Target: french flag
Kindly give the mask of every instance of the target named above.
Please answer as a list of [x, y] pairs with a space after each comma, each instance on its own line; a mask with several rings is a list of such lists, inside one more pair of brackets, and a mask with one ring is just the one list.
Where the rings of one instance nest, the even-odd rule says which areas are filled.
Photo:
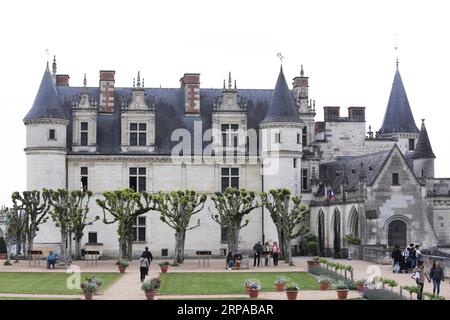
[[327, 197], [329, 201], [334, 200], [336, 199], [335, 195], [330, 185], [327, 189]]

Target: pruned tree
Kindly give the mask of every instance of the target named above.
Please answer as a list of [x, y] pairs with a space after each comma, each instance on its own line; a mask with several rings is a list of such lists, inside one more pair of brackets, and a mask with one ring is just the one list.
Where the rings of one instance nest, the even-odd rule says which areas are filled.
[[16, 206], [12, 206], [14, 207], [10, 209], [8, 207], [5, 211], [6, 217], [6, 234], [8, 238], [7, 246], [9, 251], [8, 254], [10, 254], [11, 242], [14, 240], [16, 244], [16, 250], [15, 257], [16, 263], [20, 254], [22, 241], [26, 238], [25, 233], [26, 228], [27, 224], [27, 217], [25, 211], [20, 209]]
[[24, 211], [26, 216], [26, 224], [25, 231], [27, 243], [27, 251], [32, 251], [33, 249], [34, 238], [35, 238], [39, 229], [39, 225], [45, 223], [49, 218], [47, 214], [50, 209], [50, 205], [48, 195], [41, 194], [41, 192], [37, 190], [31, 191], [25, 191], [21, 193], [15, 191], [12, 195], [12, 198], [14, 210]]
[[[140, 193], [130, 189], [126, 189], [102, 193], [105, 200], [97, 199], [96, 202], [103, 210], [103, 222], [106, 224], [111, 224], [118, 223], [119, 249], [120, 258], [131, 260], [132, 258], [132, 248], [133, 238], [132, 227], [133, 219], [151, 210], [155, 210], [155, 206], [153, 200], [155, 195], [145, 192]], [[109, 219], [108, 220], [106, 212], [113, 218]]]
[[54, 222], [56, 227], [60, 229], [61, 239], [61, 247], [60, 252], [61, 260], [69, 266], [71, 262], [71, 240], [70, 234], [71, 214], [75, 204], [74, 200], [71, 196], [69, 191], [65, 189], [52, 190], [44, 189], [43, 194], [47, 196], [49, 200], [51, 206], [50, 215]]
[[75, 190], [70, 193], [75, 200], [76, 206], [73, 211], [71, 217], [71, 221], [70, 230], [71, 234], [73, 234], [75, 242], [75, 251], [77, 259], [81, 259], [81, 241], [84, 234], [84, 230], [86, 226], [91, 225], [101, 217], [97, 216], [93, 217], [92, 220], [88, 220], [87, 218], [89, 210], [89, 203], [92, 196], [92, 192], [84, 190], [83, 191]]
[[175, 261], [180, 263], [184, 261], [184, 252], [186, 232], [200, 226], [200, 219], [198, 219], [196, 224], [189, 226], [190, 221], [192, 217], [203, 209], [205, 202], [207, 198], [206, 194], [200, 194], [190, 190], [184, 191], [162, 192], [156, 194], [154, 199], [156, 206], [155, 210], [159, 212], [161, 220], [175, 230]]
[[87, 223], [87, 214], [89, 211], [89, 201], [92, 196], [92, 192], [75, 190], [69, 191], [65, 189], [51, 190], [44, 189], [44, 193], [46, 193], [49, 198], [52, 208], [50, 214], [57, 227], [60, 228], [61, 236], [61, 255], [62, 259], [66, 264], [70, 264], [72, 259], [72, 240], [75, 240], [75, 249], [77, 258], [81, 258], [81, 239], [82, 239], [85, 226], [91, 224], [100, 218], [99, 216], [93, 217], [95, 218]]
[[236, 252], [239, 247], [239, 234], [241, 229], [248, 225], [249, 221], [248, 219], [243, 221], [244, 217], [248, 215], [251, 211], [260, 206], [255, 199], [255, 193], [244, 189], [239, 190], [234, 188], [229, 187], [223, 192], [217, 192], [211, 198], [218, 213], [212, 213], [209, 207], [211, 218], [227, 230], [228, 242], [228, 248], [229, 252]]
[[291, 196], [289, 189], [272, 189], [267, 193], [265, 192], [261, 193], [262, 204], [269, 212], [277, 230], [281, 248], [285, 261], [291, 265], [293, 264], [292, 257], [291, 241], [296, 238], [309, 232], [309, 228], [307, 225], [307, 220], [309, 216], [309, 209], [301, 203], [301, 197], [297, 196]]

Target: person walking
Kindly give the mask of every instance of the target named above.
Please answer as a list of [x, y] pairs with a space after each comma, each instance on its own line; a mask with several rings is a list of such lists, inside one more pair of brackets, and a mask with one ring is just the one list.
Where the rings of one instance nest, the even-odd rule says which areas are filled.
[[149, 247], [145, 247], [145, 251], [142, 254], [142, 256], [148, 260], [148, 267], [146, 276], [147, 274], [148, 276], [148, 270], [150, 267], [150, 265], [153, 259], [153, 257], [151, 253], [148, 248]]
[[413, 271], [413, 275], [412, 275], [416, 281], [416, 283], [419, 288], [419, 290], [417, 294], [417, 299], [419, 300], [423, 300], [423, 292], [425, 280], [425, 276], [427, 278], [429, 282], [431, 281], [428, 275], [424, 270], [424, 263], [421, 259], [421, 261], [419, 261], [417, 266]]
[[254, 245], [253, 249], [254, 253], [254, 267], [256, 266], [256, 262], [259, 268], [260, 265], [260, 261], [261, 253], [263, 249], [263, 247], [260, 241], [259, 241]]
[[421, 249], [420, 251], [420, 246], [418, 245], [416, 245], [414, 249], [415, 249], [415, 255], [416, 265], [417, 263], [417, 262], [422, 260], [423, 257], [422, 256]]
[[403, 260], [403, 256], [399, 246], [398, 244], [395, 244], [394, 248], [391, 254], [391, 256], [393, 260], [393, 273], [400, 273], [402, 268], [401, 261]]
[[144, 256], [144, 252], [139, 259], [140, 265], [140, 279], [142, 283], [144, 281], [146, 276], [148, 273], [149, 265], [149, 261], [145, 255]]
[[408, 247], [409, 255], [408, 259], [409, 265], [409, 269], [415, 269], [417, 265], [416, 256], [416, 252], [414, 246], [414, 244], [410, 244], [409, 249]]
[[269, 265], [270, 252], [271, 250], [270, 245], [268, 241], [266, 241], [263, 248], [264, 256], [265, 266], [268, 267]]
[[430, 270], [430, 278], [433, 282], [433, 294], [435, 294], [439, 295], [440, 293], [440, 283], [445, 280], [444, 277], [444, 271], [440, 264], [439, 260], [435, 260], [431, 269]]
[[274, 241], [272, 247], [272, 253], [274, 266], [276, 266], [278, 265], [278, 261], [280, 249], [276, 241]]

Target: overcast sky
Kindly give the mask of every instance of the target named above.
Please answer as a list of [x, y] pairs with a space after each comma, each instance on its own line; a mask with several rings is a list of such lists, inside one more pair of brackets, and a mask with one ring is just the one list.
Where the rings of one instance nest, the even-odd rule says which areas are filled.
[[41, 1], [0, 1], [1, 50], [0, 55], [0, 146], [2, 151], [0, 171], [0, 204], [10, 205], [11, 191], [26, 189], [25, 129], [22, 120], [32, 105], [44, 71], [47, 59], [46, 49], [57, 56], [58, 72], [70, 74], [70, 86], [82, 86], [83, 72], [87, 73], [88, 86], [98, 86], [98, 74], [101, 69], [116, 70], [116, 86], [132, 86], [132, 80], [139, 69], [147, 87], [179, 87], [179, 78], [186, 72], [201, 72], [201, 88], [221, 88], [223, 80], [231, 70], [239, 88], [274, 88], [280, 63], [275, 54], [282, 52], [285, 57], [283, 67], [288, 80], [299, 74], [300, 65], [304, 65], [305, 74], [310, 77], [310, 97], [316, 99], [317, 121], [323, 120], [322, 106], [339, 106], [345, 115], [347, 106], [365, 106], [367, 123], [377, 131], [381, 126], [395, 71], [395, 34], [398, 34], [399, 67], [417, 126], [420, 127], [420, 119], [424, 118], [436, 157], [436, 177], [450, 177], [449, 106], [450, 43], [449, 38], [450, 23], [448, 1], [261, 1], [101, 1]]

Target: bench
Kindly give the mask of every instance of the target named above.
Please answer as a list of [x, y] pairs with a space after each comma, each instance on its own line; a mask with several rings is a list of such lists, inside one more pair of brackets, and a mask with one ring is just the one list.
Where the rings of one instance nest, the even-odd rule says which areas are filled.
[[41, 260], [43, 256], [43, 252], [40, 250], [28, 250], [29, 264], [30, 268], [32, 266], [32, 262], [33, 262], [33, 266], [40, 266], [40, 260]]
[[[239, 268], [233, 267], [233, 270], [246, 269], [250, 269], [250, 256], [248, 255], [243, 255], [241, 261], [240, 259], [240, 264]], [[225, 260], [225, 269], [228, 269], [228, 266]]]
[[198, 266], [200, 266], [200, 262], [202, 259], [203, 263], [203, 266], [207, 265], [208, 268], [209, 266], [209, 262], [211, 254], [211, 251], [196, 251], [196, 255], [198, 256]]
[[98, 257], [100, 254], [101, 253], [97, 250], [84, 250], [84, 254], [87, 265], [91, 264], [93, 266], [97, 266], [97, 263]]

